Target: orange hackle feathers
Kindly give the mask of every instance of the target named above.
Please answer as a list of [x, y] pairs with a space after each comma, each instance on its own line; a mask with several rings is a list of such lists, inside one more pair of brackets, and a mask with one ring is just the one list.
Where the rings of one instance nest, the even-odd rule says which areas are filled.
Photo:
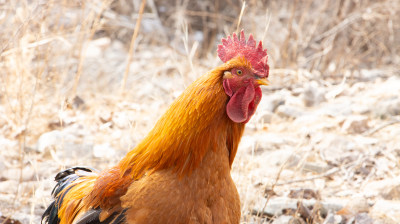
[[[230, 125], [225, 113], [225, 106], [228, 99], [221, 84], [224, 71], [231, 69], [236, 66], [249, 67], [252, 65], [243, 57], [238, 57], [218, 67], [191, 84], [180, 97], [176, 99], [164, 115], [159, 119], [154, 128], [143, 141], [120, 162], [119, 166], [123, 172], [120, 174], [130, 173], [133, 179], [138, 179], [147, 172], [152, 172], [167, 168], [172, 167], [181, 175], [190, 174], [200, 163], [207, 150], [215, 148], [219, 141], [217, 133], [227, 129], [226, 125]], [[230, 160], [230, 164], [232, 164], [241, 135], [233, 134], [232, 137], [232, 152], [233, 156]], [[220, 121], [219, 125], [211, 124], [212, 120]], [[235, 133], [240, 130], [231, 130]]]
[[[76, 216], [85, 211], [90, 204], [84, 202], [86, 196], [90, 194], [93, 188], [97, 176], [83, 176], [76, 182], [72, 184], [62, 191], [60, 195], [63, 199], [58, 206], [59, 207], [58, 216], [62, 218], [60, 224], [67, 224], [72, 223]], [[69, 203], [63, 203], [67, 201]]]

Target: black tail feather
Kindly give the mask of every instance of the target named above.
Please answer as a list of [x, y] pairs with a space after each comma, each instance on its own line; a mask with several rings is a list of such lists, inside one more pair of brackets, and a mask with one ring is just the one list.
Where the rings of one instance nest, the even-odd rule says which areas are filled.
[[52, 195], [54, 200], [45, 211], [42, 216], [41, 224], [59, 224], [60, 220], [58, 216], [59, 205], [61, 205], [64, 198], [69, 189], [65, 191], [61, 196], [60, 193], [61, 192], [72, 183], [78, 179], [83, 176], [93, 175], [97, 175], [98, 171], [92, 168], [86, 167], [73, 167], [58, 173], [54, 180], [58, 182], [52, 191]]
[[101, 211], [100, 209], [94, 209], [89, 211], [88, 211], [75, 223], [78, 224], [94, 224], [99, 223], [99, 218]]
[[42, 216], [41, 223], [56, 224], [60, 223], [60, 221], [58, 217], [58, 207], [55, 202], [54, 200], [48, 207], [45, 211]]
[[102, 222], [100, 222], [99, 218], [101, 211], [101, 209], [94, 209], [85, 213], [75, 224], [121, 224], [125, 223], [125, 215], [126, 209], [121, 212], [116, 212], [112, 214], [112, 215]]

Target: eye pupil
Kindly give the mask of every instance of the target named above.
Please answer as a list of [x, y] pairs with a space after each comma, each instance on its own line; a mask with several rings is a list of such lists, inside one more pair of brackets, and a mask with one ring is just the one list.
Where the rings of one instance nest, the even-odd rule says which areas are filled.
[[242, 71], [241, 70], [237, 70], [237, 74], [240, 75], [242, 74]]

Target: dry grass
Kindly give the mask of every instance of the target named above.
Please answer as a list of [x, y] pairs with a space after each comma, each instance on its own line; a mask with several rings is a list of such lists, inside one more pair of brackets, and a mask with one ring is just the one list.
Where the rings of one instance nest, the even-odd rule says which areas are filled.
[[[25, 223], [38, 223], [38, 217], [49, 200], [50, 176], [63, 167], [84, 163], [103, 168], [115, 163], [121, 156], [144, 136], [170, 102], [190, 83], [206, 71], [220, 63], [216, 56], [215, 48], [220, 38], [238, 29], [253, 33], [256, 39], [262, 39], [269, 52], [272, 86], [268, 92], [284, 89], [293, 90], [312, 80], [327, 86], [340, 83], [343, 79], [356, 80], [362, 69], [385, 69], [388, 75], [400, 73], [400, 2], [393, 0], [371, 1], [359, 1], [354, 0], [330, 1], [297, 0], [290, 3], [286, 1], [247, 1], [246, 4], [236, 0], [199, 1], [189, 0], [147, 0], [143, 15], [138, 15], [141, 1], [76, 1], [58, 0], [38, 1], [0, 1], [0, 143], [0, 158], [4, 156], [3, 166], [7, 169], [18, 169], [15, 185], [7, 190], [0, 189], [1, 201], [9, 200], [9, 204], [0, 205], [0, 213], [21, 219]], [[100, 144], [109, 143], [117, 152], [113, 158], [73, 157], [64, 158], [57, 155], [55, 148], [49, 155], [36, 150], [39, 136], [54, 129], [59, 130], [81, 130], [75, 144]], [[234, 170], [237, 180], [245, 180], [246, 171], [250, 165], [239, 165]], [[25, 180], [23, 172], [25, 166], [34, 169], [33, 179]], [[243, 214], [246, 220], [250, 220], [248, 203], [244, 202]], [[142, 16], [141, 29], [133, 35], [136, 22]], [[100, 120], [109, 117], [117, 120], [111, 128], [108, 123]], [[245, 201], [262, 196], [261, 192], [246, 196]], [[118, 94], [122, 84], [126, 90], [126, 94]], [[240, 184], [241, 192], [247, 192], [244, 185]], [[85, 100], [81, 104], [79, 98]]]

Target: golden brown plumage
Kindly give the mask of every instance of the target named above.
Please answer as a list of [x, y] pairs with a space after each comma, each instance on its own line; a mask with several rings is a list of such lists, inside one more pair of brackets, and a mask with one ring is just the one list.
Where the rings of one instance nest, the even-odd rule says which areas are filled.
[[[230, 170], [246, 123], [253, 113], [261, 97], [259, 84], [267, 75], [255, 75], [254, 58], [246, 59], [247, 54], [243, 53], [230, 58], [224, 54], [221, 58], [225, 63], [209, 72], [194, 82], [176, 99], [147, 136], [114, 167], [97, 174], [85, 170], [80, 173], [79, 167], [73, 172], [60, 172], [59, 184], [55, 188], [55, 203], [50, 206], [43, 216], [44, 222], [65, 224], [73, 223], [240, 223], [240, 205], [239, 196], [230, 175]], [[238, 41], [243, 41], [244, 33]], [[240, 75], [234, 76], [232, 72], [239, 74], [240, 69]], [[232, 106], [226, 106], [233, 101]], [[232, 121], [241, 119], [241, 122]]]

